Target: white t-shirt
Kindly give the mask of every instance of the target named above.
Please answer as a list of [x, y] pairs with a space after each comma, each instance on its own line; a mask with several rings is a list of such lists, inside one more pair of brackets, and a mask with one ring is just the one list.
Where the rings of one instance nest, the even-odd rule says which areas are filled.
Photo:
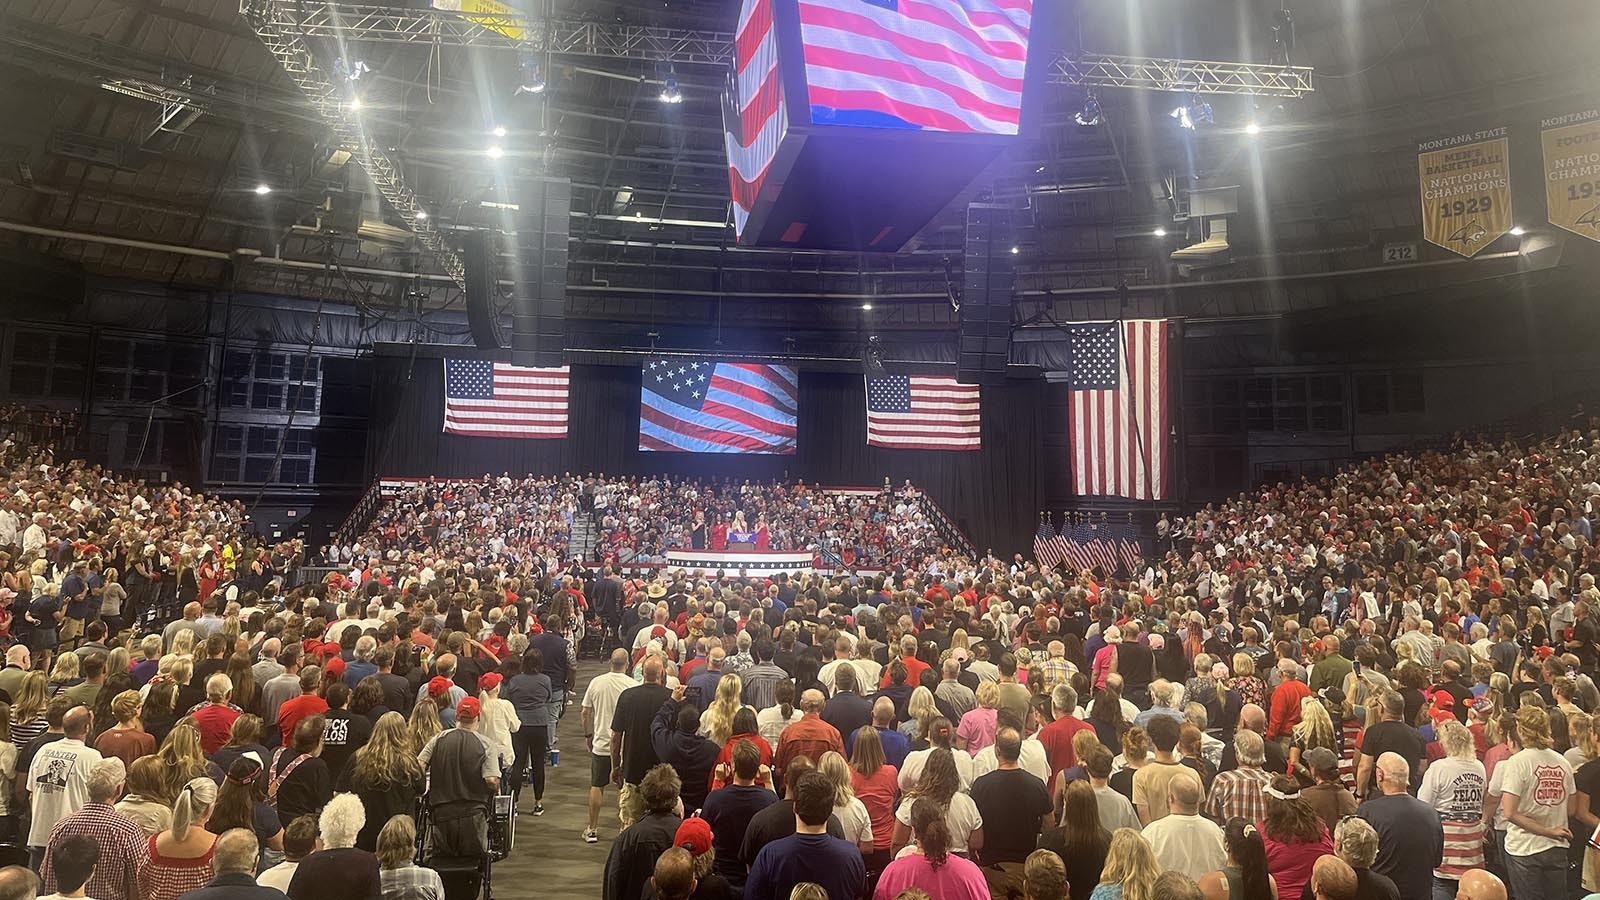
[[783, 730], [789, 725], [800, 720], [803, 716], [803, 712], [797, 707], [791, 707], [791, 714], [786, 719], [782, 713], [781, 705], [774, 705], [757, 713], [758, 733], [774, 748], [778, 747]]
[[[1048, 785], [1049, 775], [1049, 766], [1046, 752], [1041, 742], [1030, 736], [1022, 742], [1018, 761], [1019, 767]], [[975, 779], [998, 769], [998, 761], [993, 744], [982, 749], [973, 759], [973, 770]]]
[[47, 895], [40, 895], [36, 900], [94, 900], [94, 898], [90, 898], [86, 896], [79, 898], [68, 898], [64, 895], [59, 893], [52, 893]]
[[846, 805], [835, 807], [833, 811], [843, 827], [845, 840], [856, 845], [872, 843], [874, 838], [870, 817], [862, 801], [853, 796]]
[[610, 756], [611, 726], [618, 699], [623, 691], [636, 685], [631, 677], [622, 673], [607, 672], [592, 679], [588, 684], [581, 706], [593, 713], [592, 721], [594, 729], [592, 754], [600, 756]]
[[289, 885], [298, 867], [299, 861], [284, 861], [264, 871], [257, 877], [256, 882], [260, 886], [276, 888], [286, 893]]
[[1157, 861], [1163, 869], [1173, 869], [1192, 879], [1198, 879], [1207, 873], [1221, 868], [1228, 861], [1221, 828], [1209, 820], [1197, 815], [1169, 814], [1145, 827], [1142, 833], [1151, 846]]
[[1448, 757], [1429, 764], [1417, 793], [1418, 798], [1438, 811], [1444, 820], [1456, 822], [1476, 822], [1482, 819], [1484, 793], [1488, 787], [1484, 764], [1476, 759], [1462, 759]]
[[89, 800], [87, 782], [91, 768], [102, 761], [102, 755], [79, 740], [63, 739], [46, 745], [39, 750], [31, 763], [28, 776], [28, 787], [31, 793], [32, 823], [28, 840], [29, 846], [46, 846], [51, 831], [59, 820], [81, 809]]
[[[959, 792], [952, 796], [951, 802], [946, 814], [946, 821], [950, 834], [950, 845], [948, 849], [952, 852], [963, 853], [968, 852], [968, 840], [972, 832], [982, 827], [983, 820], [975, 804], [967, 794]], [[914, 800], [908, 797], [901, 802], [896, 812], [897, 821], [909, 827], [911, 822], [911, 810]]]
[[[908, 792], [916, 787], [928, 757], [933, 748], [910, 752], [898, 773], [898, 784], [902, 792]], [[952, 755], [958, 771], [961, 793], [968, 793], [977, 774], [973, 757], [963, 751], [953, 751]]]
[[[1525, 748], [1497, 766], [1497, 776], [1504, 770], [1503, 793], [1517, 795], [1517, 812], [1532, 818], [1545, 828], [1555, 829], [1567, 826], [1567, 800], [1576, 792], [1571, 764], [1560, 754], [1550, 749]], [[1512, 856], [1525, 857], [1550, 849], [1567, 846], [1567, 841], [1536, 835], [1512, 822], [1506, 830], [1505, 849]]]

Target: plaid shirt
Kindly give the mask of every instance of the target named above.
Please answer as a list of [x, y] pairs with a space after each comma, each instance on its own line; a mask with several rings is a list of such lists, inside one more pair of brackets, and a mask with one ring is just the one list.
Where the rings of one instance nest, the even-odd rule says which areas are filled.
[[85, 888], [85, 893], [92, 897], [120, 897], [131, 898], [140, 896], [138, 872], [147, 854], [147, 836], [139, 826], [108, 804], [90, 802], [78, 811], [59, 820], [50, 833], [41, 870], [45, 893], [54, 893], [57, 889], [52, 857], [53, 852], [66, 837], [85, 834], [95, 838], [100, 848], [100, 860]]
[[1070, 683], [1072, 673], [1075, 671], [1075, 667], [1064, 658], [1047, 658], [1041, 667], [1046, 692], [1053, 689], [1056, 685]]
[[1270, 785], [1272, 776], [1260, 767], [1252, 766], [1219, 773], [1214, 780], [1210, 796], [1206, 805], [1206, 813], [1215, 821], [1225, 823], [1234, 817], [1240, 817], [1253, 824], [1265, 818], [1266, 809], [1264, 789]]
[[382, 896], [387, 900], [444, 900], [445, 895], [441, 878], [435, 870], [414, 865], [408, 865], [397, 868], [380, 871]]

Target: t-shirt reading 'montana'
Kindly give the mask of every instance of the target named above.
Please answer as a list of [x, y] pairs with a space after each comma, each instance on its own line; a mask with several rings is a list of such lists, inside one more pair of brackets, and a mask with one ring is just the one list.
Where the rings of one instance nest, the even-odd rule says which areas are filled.
[[[1499, 765], [1504, 768], [1503, 791], [1518, 797], [1518, 812], [1533, 819], [1546, 828], [1554, 830], [1567, 825], [1567, 802], [1575, 791], [1573, 772], [1569, 762], [1560, 754], [1550, 749], [1526, 748]], [[1567, 846], [1565, 840], [1537, 835], [1513, 823], [1507, 830], [1504, 849], [1512, 856], [1525, 857], [1550, 849]]]

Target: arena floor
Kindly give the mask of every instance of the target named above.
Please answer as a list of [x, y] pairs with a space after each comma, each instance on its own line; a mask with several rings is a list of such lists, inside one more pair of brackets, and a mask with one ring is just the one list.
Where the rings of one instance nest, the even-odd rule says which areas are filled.
[[532, 790], [523, 792], [522, 813], [518, 818], [515, 848], [509, 858], [495, 865], [493, 872], [493, 895], [504, 900], [539, 897], [567, 897], [591, 899], [600, 897], [605, 860], [617, 831], [616, 789], [607, 788], [599, 822], [599, 843], [586, 845], [581, 835], [585, 827], [589, 763], [584, 741], [579, 703], [590, 678], [605, 671], [603, 663], [592, 660], [580, 661], [577, 700], [571, 704], [558, 729], [558, 746], [561, 751], [559, 767], [545, 771], [547, 779], [544, 816], [532, 816]]

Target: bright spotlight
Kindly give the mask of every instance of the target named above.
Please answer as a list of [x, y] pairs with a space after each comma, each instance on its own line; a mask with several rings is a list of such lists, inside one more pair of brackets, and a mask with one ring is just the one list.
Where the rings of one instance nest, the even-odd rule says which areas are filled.
[[253, 189], [255, 194], [263, 196], [272, 193], [272, 187], [264, 183], [258, 185]]
[[1012, 246], [1010, 249], [1011, 254], [1015, 255], [1020, 253], [1020, 248], [1017, 246]]
[[365, 74], [371, 71], [371, 67], [362, 60], [340, 57], [334, 61], [334, 73], [341, 81], [356, 82]]
[[414, 217], [418, 220], [426, 220], [428, 217], [428, 213], [424, 210], [419, 209], [415, 213]]
[[506, 137], [508, 133], [507, 129], [503, 126], [497, 126], [492, 129], [493, 136], [500, 138]]
[[353, 96], [347, 104], [349, 110], [354, 111], [359, 111], [362, 107], [362, 102], [359, 96]]
[[486, 154], [492, 159], [499, 159], [503, 157], [504, 153], [503, 148], [498, 145], [492, 145], [487, 148]]
[[863, 303], [861, 307], [862, 311], [870, 311], [873, 309], [873, 305], [870, 303]]
[[527, 94], [542, 94], [546, 88], [546, 83], [539, 63], [532, 59], [525, 59], [519, 63], [521, 73], [519, 86], [515, 90], [516, 95]]
[[1184, 104], [1175, 108], [1169, 113], [1170, 117], [1176, 119], [1180, 127], [1193, 131], [1199, 124], [1208, 124], [1214, 121], [1214, 114], [1210, 104], [1197, 96], [1192, 95], [1187, 98]]
[[669, 75], [665, 80], [665, 84], [659, 96], [661, 102], [669, 104], [678, 104], [682, 102], [683, 96], [678, 81], [674, 75]]
[[1152, 234], [1157, 237], [1165, 237], [1167, 233], [1166, 228], [1157, 226], [1153, 231]]
[[1513, 236], [1522, 236], [1526, 233], [1526, 229], [1521, 226], [1515, 226], [1511, 228], [1509, 233]]
[[1260, 124], [1253, 120], [1248, 122], [1244, 129], [1246, 134], [1251, 136], [1255, 136], [1260, 134], [1262, 130]]

